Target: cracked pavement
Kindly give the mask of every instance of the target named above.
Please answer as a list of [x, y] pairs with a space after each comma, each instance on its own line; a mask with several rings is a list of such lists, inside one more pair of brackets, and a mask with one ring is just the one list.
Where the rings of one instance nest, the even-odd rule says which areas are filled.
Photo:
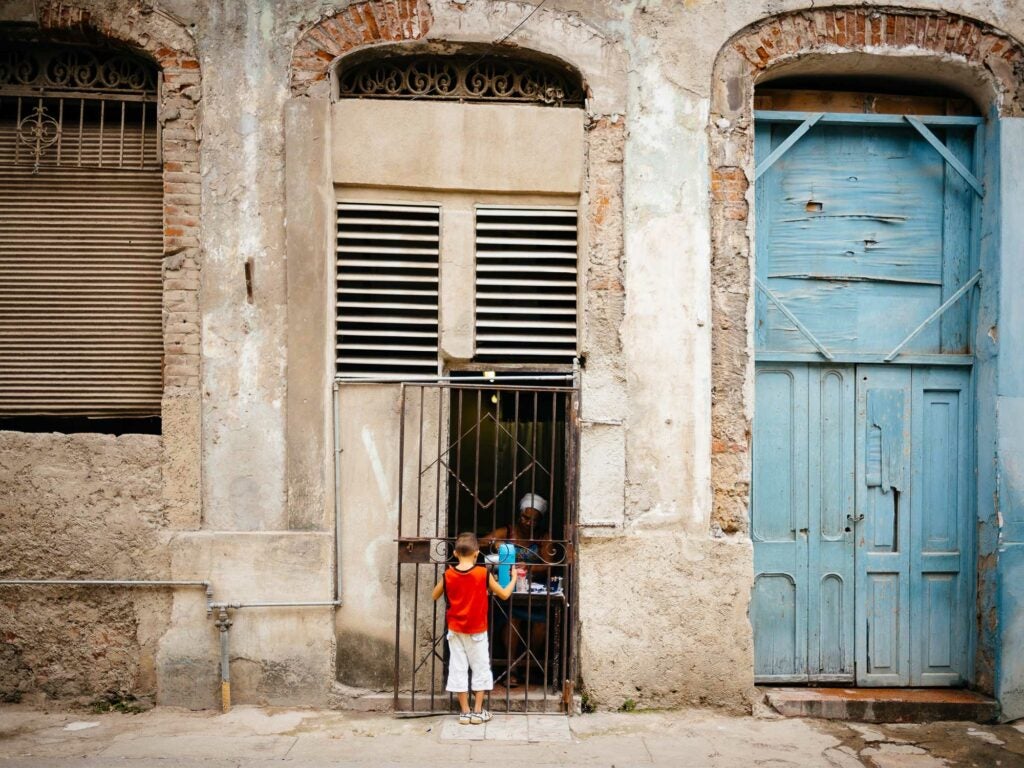
[[0, 768], [26, 767], [239, 768], [330, 766], [424, 766], [448, 764], [516, 764], [539, 768], [558, 765], [639, 766], [806, 768], [939, 768], [945, 766], [976, 766], [980, 768], [1024, 768], [1024, 723], [1002, 725], [949, 722], [881, 725], [776, 717], [738, 717], [706, 710], [590, 714], [567, 719], [556, 715], [498, 716], [487, 726], [459, 726], [452, 717], [397, 719], [383, 713], [359, 713], [324, 710], [238, 707], [226, 715], [162, 707], [140, 714], [94, 714], [85, 709], [33, 709], [23, 705], [0, 706]]

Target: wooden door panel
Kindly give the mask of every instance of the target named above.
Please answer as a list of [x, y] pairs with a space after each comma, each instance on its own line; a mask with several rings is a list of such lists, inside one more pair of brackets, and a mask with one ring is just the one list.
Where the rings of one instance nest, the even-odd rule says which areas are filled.
[[753, 446], [754, 459], [751, 515], [755, 560], [755, 581], [750, 612], [755, 642], [755, 677], [761, 682], [798, 682], [807, 680], [807, 441], [807, 399], [808, 365], [797, 364], [788, 366], [759, 366], [756, 375], [756, 409]]
[[970, 622], [969, 558], [972, 550], [970, 531], [970, 490], [972, 448], [970, 410], [970, 374], [960, 369], [918, 368], [913, 371], [913, 453], [911, 526], [913, 531], [910, 554], [912, 653], [912, 685], [956, 685], [967, 679], [967, 651]]
[[808, 378], [809, 413], [808, 424], [808, 533], [808, 659], [810, 680], [824, 682], [852, 682], [854, 669], [853, 624], [854, 576], [852, 517], [854, 510], [854, 477], [855, 375], [853, 366], [810, 366]]
[[909, 560], [910, 520], [911, 385], [909, 368], [873, 366], [860, 366], [857, 370], [857, 504], [856, 555], [857, 593], [856, 608], [857, 682], [862, 685], [881, 686], [908, 685], [910, 680], [910, 632], [908, 607], [910, 599]]

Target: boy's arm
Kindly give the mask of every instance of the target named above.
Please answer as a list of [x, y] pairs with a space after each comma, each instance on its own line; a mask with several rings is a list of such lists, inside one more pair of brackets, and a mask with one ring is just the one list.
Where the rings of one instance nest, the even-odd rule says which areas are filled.
[[438, 600], [443, 593], [444, 589], [444, 576], [442, 575], [441, 579], [435, 586], [432, 593], [432, 598], [434, 601]]
[[493, 575], [488, 575], [489, 587], [492, 592], [503, 600], [507, 600], [513, 592], [515, 584], [515, 580], [510, 580], [509, 584], [504, 587], [502, 587]]

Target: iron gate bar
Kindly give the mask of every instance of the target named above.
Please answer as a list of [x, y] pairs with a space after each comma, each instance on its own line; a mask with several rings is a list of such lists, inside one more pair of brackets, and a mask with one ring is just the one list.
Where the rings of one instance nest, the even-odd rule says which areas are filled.
[[[401, 384], [418, 385], [445, 384], [451, 382], [463, 382], [467, 386], [472, 387], [483, 386], [489, 389], [502, 386], [494, 382], [517, 381], [533, 382], [538, 381], [573, 381], [575, 377], [571, 374], [547, 375], [513, 375], [507, 376], [499, 374], [493, 377], [485, 377], [469, 379], [464, 376], [455, 377], [449, 376], [435, 376], [413, 377], [396, 375], [383, 377], [377, 376], [336, 376], [334, 382], [344, 384]], [[568, 391], [575, 391], [576, 387], [562, 387]], [[541, 387], [545, 390], [555, 388], [555, 385]]]

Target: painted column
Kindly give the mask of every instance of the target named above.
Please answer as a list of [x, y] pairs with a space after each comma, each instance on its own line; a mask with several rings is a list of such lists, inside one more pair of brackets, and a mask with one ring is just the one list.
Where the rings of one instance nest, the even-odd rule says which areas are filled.
[[1024, 208], [1024, 117], [999, 121], [999, 197], [1002, 214], [999, 225], [1000, 275], [997, 333], [998, 345], [996, 415], [997, 460], [996, 464], [999, 534], [997, 555], [998, 583], [997, 605], [998, 619], [996, 694], [1001, 703], [1003, 719], [1010, 720], [1024, 716], [1024, 432], [1021, 428], [1024, 423], [1024, 296], [1018, 277], [1024, 273], [1024, 218], [1019, 214]]

